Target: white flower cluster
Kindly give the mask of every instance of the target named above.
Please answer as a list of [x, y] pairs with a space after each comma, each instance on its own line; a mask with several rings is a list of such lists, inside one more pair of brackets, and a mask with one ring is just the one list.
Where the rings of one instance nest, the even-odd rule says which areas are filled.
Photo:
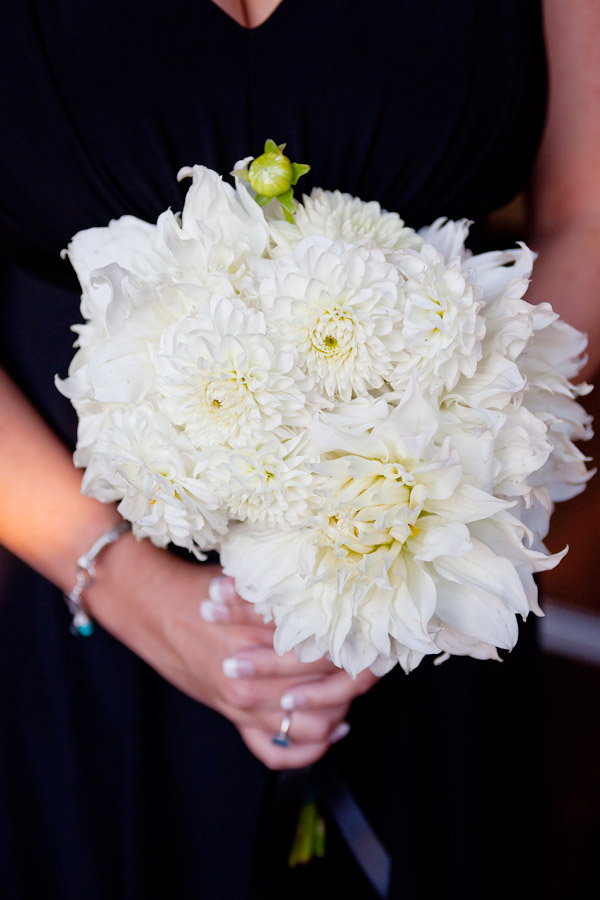
[[77, 352], [60, 390], [71, 399], [80, 418], [75, 464], [86, 468], [82, 490], [102, 501], [116, 501], [137, 535], [162, 546], [172, 542], [197, 554], [216, 547], [240, 594], [276, 623], [275, 646], [281, 654], [293, 648], [306, 662], [326, 655], [353, 675], [366, 668], [382, 675], [398, 662], [408, 672], [427, 654], [455, 654], [497, 659], [497, 648], [510, 649], [517, 639], [517, 616], [539, 611], [533, 573], [555, 566], [563, 554], [548, 555], [543, 545], [553, 504], [581, 491], [590, 474], [574, 441], [591, 437], [590, 420], [575, 398], [588, 388], [570, 383], [581, 367], [586, 338], [559, 320], [548, 304], [532, 306], [523, 299], [534, 259], [528, 248], [471, 256], [464, 248], [469, 223], [439, 220], [417, 235], [395, 214], [341, 193], [316, 190], [300, 204], [293, 224], [257, 205], [245, 183], [228, 186], [214, 171], [198, 166], [179, 174], [193, 178], [181, 215], [164, 212], [154, 226], [129, 216], [75, 236], [67, 252], [82, 284], [83, 325], [75, 326]]

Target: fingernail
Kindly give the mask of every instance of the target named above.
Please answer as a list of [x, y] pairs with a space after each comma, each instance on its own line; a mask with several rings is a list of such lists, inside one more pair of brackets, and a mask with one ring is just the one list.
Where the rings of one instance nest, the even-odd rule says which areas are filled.
[[341, 722], [334, 730], [330, 736], [329, 741], [330, 744], [336, 743], [344, 738], [348, 734], [350, 730], [350, 726], [348, 722]]
[[223, 661], [222, 666], [225, 676], [232, 678], [247, 677], [255, 675], [255, 665], [249, 660], [232, 658], [228, 658]]
[[222, 604], [235, 599], [236, 594], [235, 585], [232, 579], [226, 576], [217, 576], [210, 581], [209, 586], [209, 596], [210, 600], [218, 604]]
[[305, 708], [308, 704], [307, 698], [301, 695], [288, 694], [282, 696], [280, 700], [280, 705], [283, 710], [288, 711], [296, 709]]
[[205, 600], [200, 603], [200, 616], [206, 621], [211, 623], [227, 621], [230, 617], [228, 608], [222, 604], [212, 602], [209, 600]]

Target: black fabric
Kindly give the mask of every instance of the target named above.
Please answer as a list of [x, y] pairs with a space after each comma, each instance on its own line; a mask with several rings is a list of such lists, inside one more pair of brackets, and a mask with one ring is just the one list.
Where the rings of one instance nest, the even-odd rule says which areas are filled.
[[[166, 206], [180, 209], [186, 186], [174, 178], [180, 167], [201, 162], [226, 174], [238, 158], [259, 153], [266, 137], [287, 142], [292, 157], [313, 166], [301, 185], [343, 189], [399, 211], [410, 225], [419, 226], [441, 215], [478, 219], [524, 186], [532, 165], [544, 118], [545, 68], [538, 3], [519, 0], [284, 0], [265, 24], [246, 32], [208, 0], [23, 0], [0, 8], [0, 121], [4, 124], [0, 152], [0, 359], [59, 435], [72, 446], [77, 425], [69, 403], [53, 388], [54, 373], [65, 374], [72, 352], [71, 324], [78, 319], [77, 279], [58, 255], [74, 233], [127, 213], [153, 221]], [[77, 642], [68, 633], [68, 618], [56, 590], [5, 554], [0, 563], [0, 896], [12, 900], [42, 895], [62, 900], [243, 898], [252, 858], [265, 772], [225, 720], [179, 694], [100, 629], [91, 640]], [[394, 858], [392, 896], [412, 900], [445, 891], [449, 897], [499, 896], [514, 883], [516, 861], [531, 857], [534, 760], [530, 708], [536, 702], [530, 655], [523, 645], [501, 666], [454, 659], [439, 670], [426, 663], [408, 678], [396, 671], [353, 707], [351, 736], [334, 749], [338, 763]], [[346, 878], [356, 898], [370, 895], [342, 848], [313, 870], [312, 896], [329, 896]], [[295, 878], [305, 892], [311, 876], [305, 872]]]

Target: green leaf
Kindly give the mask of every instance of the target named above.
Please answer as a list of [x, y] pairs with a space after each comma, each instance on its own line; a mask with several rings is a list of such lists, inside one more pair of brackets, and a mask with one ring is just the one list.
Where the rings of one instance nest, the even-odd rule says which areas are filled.
[[295, 203], [293, 197], [293, 189], [290, 187], [287, 191], [277, 196], [277, 198], [283, 208], [285, 217], [287, 221], [293, 224], [294, 220], [293, 216], [295, 212]]
[[291, 184], [296, 185], [300, 177], [310, 171], [311, 166], [304, 164], [292, 163], [292, 179]]
[[264, 206], [268, 203], [269, 203], [272, 198], [264, 195], [262, 194], [256, 194], [255, 199], [255, 200], [260, 207]]
[[277, 153], [285, 147], [285, 144], [280, 147], [271, 139], [266, 139], [264, 147], [264, 153], [273, 152]]
[[230, 174], [238, 178], [247, 182], [249, 181], [248, 173], [247, 168], [241, 169], [233, 170]]

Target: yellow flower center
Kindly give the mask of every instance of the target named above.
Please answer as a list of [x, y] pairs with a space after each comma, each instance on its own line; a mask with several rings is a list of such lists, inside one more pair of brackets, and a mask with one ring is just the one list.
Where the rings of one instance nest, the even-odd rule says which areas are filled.
[[318, 318], [312, 330], [310, 338], [314, 350], [322, 356], [332, 359], [341, 360], [347, 357], [352, 353], [355, 343], [355, 322], [343, 309], [333, 308], [326, 312]]
[[[414, 483], [414, 478], [400, 463], [382, 464], [381, 474], [347, 482], [340, 490], [347, 498], [333, 508], [323, 532], [323, 545], [330, 547], [339, 558], [355, 559], [390, 548], [396, 543], [399, 552], [408, 539], [416, 537], [421, 531], [417, 524], [427, 492], [423, 486]], [[356, 484], [356, 493], [352, 497], [352, 486]]]

